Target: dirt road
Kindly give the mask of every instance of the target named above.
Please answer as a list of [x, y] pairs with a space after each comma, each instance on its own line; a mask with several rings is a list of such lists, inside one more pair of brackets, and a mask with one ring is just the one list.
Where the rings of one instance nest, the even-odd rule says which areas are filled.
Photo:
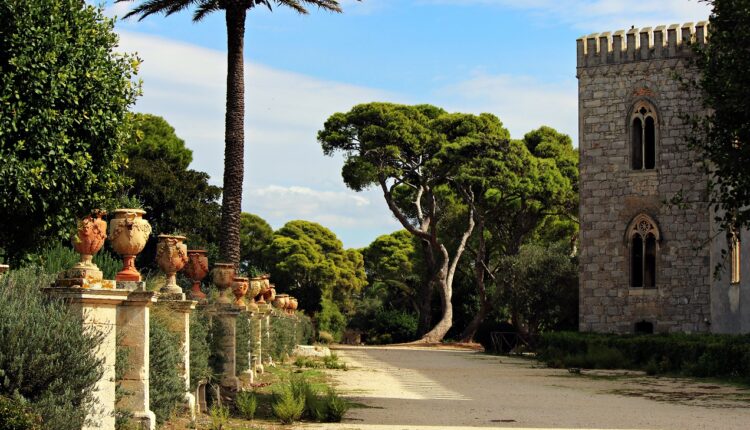
[[332, 371], [332, 376], [342, 393], [366, 407], [350, 409], [343, 424], [304, 426], [311, 429], [360, 429], [364, 430], [494, 428], [597, 429], [750, 429], [750, 391], [725, 385], [670, 378], [655, 378], [631, 373], [613, 372], [584, 372], [580, 375], [540, 367], [533, 361], [515, 358], [489, 356], [475, 352], [393, 348], [340, 348], [335, 351], [352, 369], [348, 371]]

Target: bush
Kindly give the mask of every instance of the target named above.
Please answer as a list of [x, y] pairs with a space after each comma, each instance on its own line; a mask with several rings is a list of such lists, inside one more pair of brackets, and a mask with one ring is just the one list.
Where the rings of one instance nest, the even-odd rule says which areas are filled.
[[286, 384], [281, 387], [281, 392], [276, 394], [272, 408], [274, 415], [284, 424], [290, 424], [300, 419], [305, 409], [305, 398], [301, 397], [295, 396], [290, 385]]
[[247, 314], [240, 314], [236, 323], [236, 369], [239, 374], [250, 367], [249, 357], [250, 349], [250, 343], [251, 335], [253, 331], [252, 326], [252, 322]]
[[209, 414], [211, 422], [210, 427], [211, 430], [223, 430], [228, 423], [229, 419], [229, 410], [227, 407], [216, 405], [211, 407]]
[[203, 380], [210, 381], [213, 377], [209, 363], [210, 351], [208, 343], [208, 316], [200, 310], [197, 309], [190, 314], [190, 382], [191, 390], [195, 390], [199, 382]]
[[332, 344], [335, 340], [333, 335], [330, 333], [326, 331], [321, 330], [318, 334], [318, 341], [325, 344]]
[[165, 422], [175, 410], [178, 404], [184, 400], [185, 392], [184, 380], [179, 376], [179, 370], [182, 360], [180, 349], [180, 343], [178, 335], [169, 330], [167, 322], [160, 318], [158, 313], [154, 312], [150, 322], [150, 368], [150, 387], [149, 392], [151, 409], [155, 415], [159, 424]]
[[275, 312], [271, 315], [270, 338], [270, 342], [263, 343], [264, 352], [268, 352], [277, 361], [281, 361], [292, 353], [298, 344], [309, 344], [311, 340], [312, 330], [312, 324], [309, 318], [302, 313], [298, 313], [292, 317]]
[[390, 342], [397, 343], [407, 342], [415, 339], [416, 337], [418, 323], [416, 315], [407, 312], [396, 310], [386, 310], [381, 308], [375, 315], [373, 326], [374, 335], [385, 334], [390, 335]]
[[316, 316], [318, 330], [327, 332], [331, 334], [335, 342], [340, 342], [347, 324], [347, 321], [345, 317], [340, 311], [337, 305], [332, 300], [324, 299], [321, 303], [321, 309]]
[[327, 422], [341, 422], [347, 411], [351, 408], [351, 404], [340, 396], [333, 388], [329, 388], [325, 400], [326, 415], [325, 420]]
[[[56, 245], [49, 247], [39, 254], [33, 255], [28, 258], [29, 265], [39, 266], [48, 274], [55, 275], [74, 266], [80, 259], [80, 255], [73, 250], [72, 246], [68, 243], [64, 244], [59, 242]], [[103, 249], [93, 256], [93, 261], [103, 273], [105, 279], [114, 279], [116, 274], [122, 268], [122, 262], [105, 249]]]
[[254, 393], [246, 391], [242, 391], [237, 394], [235, 401], [236, 407], [241, 417], [247, 420], [253, 420], [254, 418], [257, 407], [257, 399]]
[[50, 286], [53, 278], [37, 268], [29, 267], [10, 271], [0, 282], [0, 368], [0, 394], [23, 401], [35, 413], [42, 417], [45, 428], [60, 430], [80, 430], [86, 414], [95, 408], [94, 386], [102, 374], [102, 361], [96, 357], [95, 351], [102, 342], [103, 335], [93, 328], [81, 330], [81, 318], [58, 301], [48, 301], [39, 288]]
[[37, 430], [41, 429], [41, 417], [33, 412], [19, 401], [11, 399], [6, 397], [0, 396], [0, 430]]
[[553, 367], [622, 368], [644, 370], [653, 374], [680, 374], [685, 376], [706, 377], [735, 378], [750, 380], [750, 335], [684, 334], [630, 335], [616, 335], [585, 333], [561, 332], [543, 334], [538, 351], [538, 357]]

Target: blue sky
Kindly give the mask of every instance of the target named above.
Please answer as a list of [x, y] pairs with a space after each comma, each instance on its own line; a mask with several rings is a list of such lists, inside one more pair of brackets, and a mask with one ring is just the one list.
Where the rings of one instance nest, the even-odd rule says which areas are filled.
[[[340, 180], [341, 157], [324, 157], [316, 140], [316, 132], [330, 114], [370, 101], [435, 104], [451, 111], [496, 113], [515, 137], [546, 124], [577, 138], [577, 91], [575, 75], [575, 38], [595, 32], [705, 20], [710, 8], [694, 0], [665, 0], [635, 3], [613, 0], [371, 0], [342, 0], [344, 15], [312, 10], [310, 15], [300, 16], [287, 10], [257, 8], [248, 14], [245, 42], [246, 66], [246, 168], [242, 210], [260, 215], [277, 228], [289, 220], [304, 219], [319, 222], [334, 231], [348, 248], [366, 246], [376, 237], [399, 228], [376, 189], [358, 193], [348, 190]], [[140, 72], [144, 91], [134, 110], [164, 116], [194, 152], [192, 168], [209, 172], [214, 183], [220, 184], [223, 162], [223, 126], [226, 64], [226, 37], [223, 15], [217, 14], [195, 25], [188, 12], [167, 17], [153, 16], [139, 22], [134, 19], [116, 22], [122, 52], [136, 52], [143, 61]], [[138, 1], [105, 5], [108, 15], [121, 16]]]

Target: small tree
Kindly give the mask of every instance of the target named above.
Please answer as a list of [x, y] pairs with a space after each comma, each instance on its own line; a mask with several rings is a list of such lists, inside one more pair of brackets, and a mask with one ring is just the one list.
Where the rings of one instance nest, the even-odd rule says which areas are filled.
[[140, 87], [131, 80], [137, 69], [136, 57], [114, 53], [119, 39], [113, 30], [113, 21], [103, 15], [101, 10], [78, 0], [28, 0], [0, 2], [0, 217], [4, 220], [0, 229], [0, 242], [11, 260], [17, 260], [49, 239], [67, 236], [77, 217], [103, 204], [126, 183], [121, 171], [126, 162], [121, 149], [129, 133], [127, 110], [134, 103]]

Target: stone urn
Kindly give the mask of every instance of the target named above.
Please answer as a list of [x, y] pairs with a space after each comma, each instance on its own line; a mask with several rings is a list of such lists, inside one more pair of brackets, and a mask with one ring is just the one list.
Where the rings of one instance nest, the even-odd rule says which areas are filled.
[[260, 304], [265, 304], [266, 302], [264, 298], [264, 294], [265, 294], [263, 278], [262, 276], [257, 276], [250, 278], [251, 290], [258, 292], [254, 296], [257, 303]]
[[207, 298], [206, 294], [201, 291], [201, 282], [207, 275], [209, 273], [207, 251], [205, 250], [188, 250], [187, 253], [188, 257], [188, 261], [183, 270], [190, 280], [193, 282], [190, 293], [190, 297], [203, 303]]
[[146, 212], [141, 209], [116, 209], [113, 216], [110, 220], [109, 231], [109, 237], [110, 243], [114, 251], [123, 257], [123, 269], [114, 277], [118, 281], [141, 281], [141, 276], [134, 264], [135, 258], [144, 248], [152, 230], [150, 224], [142, 217]]
[[298, 302], [297, 298], [293, 297], [290, 297], [289, 301], [289, 305], [290, 313], [293, 314], [298, 308]]
[[84, 288], [97, 287], [102, 287], [103, 274], [93, 262], [93, 255], [97, 253], [102, 247], [106, 239], [107, 223], [102, 218], [107, 212], [100, 210], [95, 210], [88, 216], [78, 221], [76, 230], [71, 239], [72, 245], [76, 252], [80, 254], [80, 261], [72, 268], [61, 273], [58, 277], [57, 285], [66, 287], [79, 286]]
[[216, 303], [227, 304], [233, 303], [227, 295], [227, 291], [231, 288], [235, 275], [235, 266], [231, 263], [215, 263], [211, 274], [212, 276], [212, 281], [219, 291], [219, 297]]
[[275, 285], [271, 284], [270, 285], [269, 289], [265, 296], [265, 300], [269, 303], [273, 303], [276, 297], [276, 292]]
[[287, 294], [278, 294], [273, 302], [273, 306], [278, 309], [282, 311], [284, 311], [287, 305], [287, 301], [289, 300], [289, 295]]
[[183, 290], [177, 285], [176, 278], [176, 273], [183, 269], [188, 260], [186, 240], [186, 236], [170, 235], [162, 235], [158, 235], [158, 240], [156, 252], [156, 261], [161, 270], [167, 275], [167, 281], [165, 286], [161, 288], [160, 292], [164, 293], [181, 294]]
[[246, 304], [244, 298], [249, 289], [249, 285], [248, 278], [244, 277], [234, 277], [232, 285], [232, 292], [235, 296], [234, 305], [241, 308], [245, 309], [247, 305]]

